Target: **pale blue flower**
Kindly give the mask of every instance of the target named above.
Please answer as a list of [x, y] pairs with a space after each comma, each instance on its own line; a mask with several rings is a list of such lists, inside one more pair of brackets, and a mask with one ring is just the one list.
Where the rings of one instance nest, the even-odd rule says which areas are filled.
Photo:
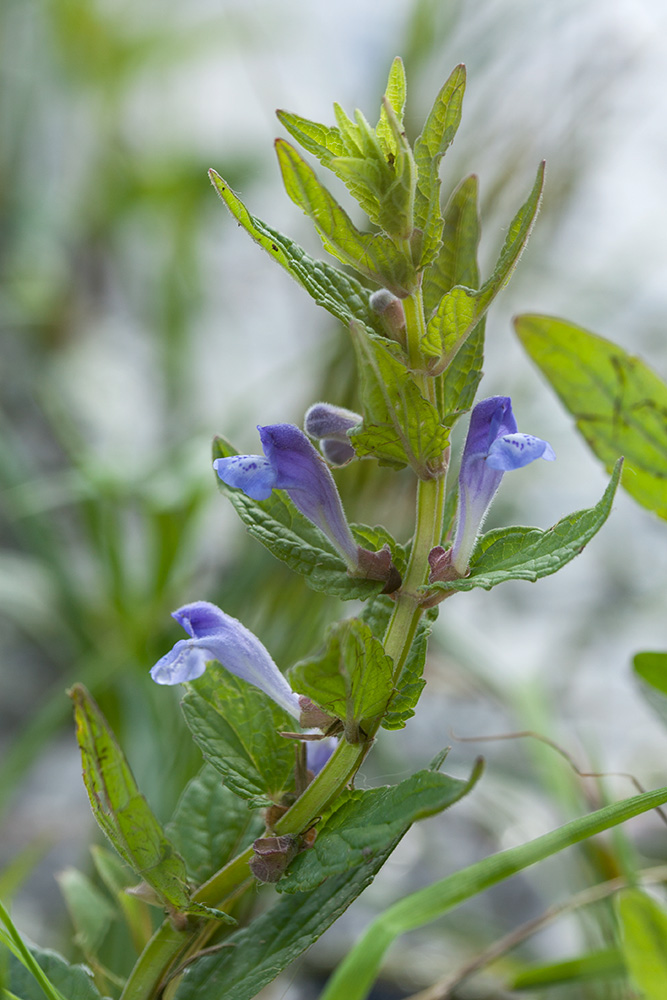
[[249, 455], [216, 459], [213, 464], [220, 479], [228, 485], [239, 488], [251, 498], [259, 501], [267, 499], [274, 488], [285, 490], [297, 508], [322, 531], [342, 555], [349, 569], [353, 572], [359, 567], [358, 546], [353, 537], [344, 513], [340, 498], [330, 470], [322, 457], [299, 428], [289, 423], [258, 427], [265, 456]]
[[465, 575], [478, 534], [491, 503], [500, 485], [504, 472], [520, 468], [539, 458], [551, 461], [555, 459], [554, 451], [548, 443], [534, 436], [518, 432], [509, 397], [497, 396], [480, 401], [473, 409], [460, 467], [457, 524], [449, 561], [459, 575]]
[[259, 639], [236, 619], [226, 614], [211, 602], [197, 601], [179, 608], [172, 615], [191, 637], [177, 641], [172, 650], [160, 659], [150, 671], [152, 679], [158, 684], [173, 685], [194, 680], [203, 674], [208, 662], [215, 660], [231, 673], [259, 688], [280, 706], [297, 719], [301, 716], [300, 696], [294, 692]]

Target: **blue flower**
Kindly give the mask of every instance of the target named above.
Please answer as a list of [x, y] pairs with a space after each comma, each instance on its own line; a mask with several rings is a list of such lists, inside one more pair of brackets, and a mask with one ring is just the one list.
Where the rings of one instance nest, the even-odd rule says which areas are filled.
[[310, 407], [305, 416], [304, 425], [305, 431], [309, 436], [320, 440], [321, 449], [327, 461], [334, 465], [344, 465], [355, 457], [355, 452], [348, 436], [347, 432], [362, 422], [362, 416], [345, 408], [336, 406], [326, 403], [317, 403]]
[[509, 397], [496, 396], [480, 401], [473, 409], [460, 467], [458, 509], [456, 531], [449, 561], [460, 576], [465, 575], [478, 533], [505, 472], [520, 468], [539, 458], [551, 461], [555, 460], [555, 453], [548, 443], [531, 435], [518, 432]]
[[197, 601], [179, 608], [172, 615], [191, 637], [177, 642], [172, 650], [160, 659], [150, 671], [152, 679], [158, 684], [173, 685], [194, 680], [203, 674], [209, 661], [218, 660], [227, 671], [259, 688], [295, 718], [300, 719], [302, 710], [300, 696], [293, 691], [265, 648], [255, 635], [237, 620], [209, 602]]
[[259, 501], [267, 499], [275, 487], [285, 490], [297, 508], [324, 533], [342, 555], [350, 571], [357, 571], [359, 564], [358, 546], [351, 533], [334, 480], [324, 460], [300, 429], [290, 423], [257, 427], [265, 456], [249, 455], [216, 459], [213, 464], [220, 479], [230, 486], [242, 489], [252, 499]]

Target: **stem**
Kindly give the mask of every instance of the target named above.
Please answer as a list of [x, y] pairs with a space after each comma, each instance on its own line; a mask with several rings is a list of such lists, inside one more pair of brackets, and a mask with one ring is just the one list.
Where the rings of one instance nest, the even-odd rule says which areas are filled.
[[[444, 473], [437, 478], [419, 480], [417, 488], [415, 534], [406, 574], [384, 637], [384, 649], [394, 662], [394, 681], [399, 676], [411, 647], [423, 610], [418, 589], [427, 580], [429, 551], [441, 541], [445, 478]], [[374, 721], [364, 743], [351, 744], [342, 739], [327, 764], [274, 827], [276, 834], [300, 834], [316, 821], [347, 785], [363, 761], [382, 722], [380, 717]], [[177, 931], [167, 920], [157, 931], [140, 956], [122, 994], [121, 1000], [150, 1000], [157, 996], [170, 972], [179, 962], [197, 953], [219, 926], [214, 920], [195, 931]], [[253, 881], [248, 865], [253, 849], [249, 848], [219, 871], [195, 892], [192, 900], [221, 908], [243, 892]], [[421, 291], [404, 300], [408, 357], [411, 368], [419, 369], [421, 358], [419, 343], [425, 332], [425, 321]], [[416, 370], [413, 375], [426, 399], [433, 394], [432, 379]]]

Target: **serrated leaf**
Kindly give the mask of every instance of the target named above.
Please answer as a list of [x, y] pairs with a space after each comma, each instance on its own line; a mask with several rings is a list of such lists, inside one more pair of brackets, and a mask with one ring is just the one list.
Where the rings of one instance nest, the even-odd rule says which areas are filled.
[[203, 997], [213, 999], [225, 996], [225, 1000], [252, 1000], [264, 986], [271, 982], [325, 932], [370, 883], [400, 840], [400, 835], [383, 852], [354, 869], [329, 879], [314, 892], [285, 895], [267, 912], [258, 917], [247, 927], [226, 938], [226, 947], [216, 954], [203, 957], [186, 970], [175, 994], [175, 1000], [199, 1000]]
[[556, 572], [577, 556], [600, 529], [609, 515], [620, 478], [622, 463], [619, 459], [603, 497], [594, 507], [570, 514], [545, 531], [536, 528], [522, 527], [501, 528], [487, 533], [481, 537], [471, 559], [469, 575], [464, 578], [430, 584], [421, 589], [427, 592], [448, 591], [466, 591], [478, 587], [489, 589], [508, 580], [519, 579], [533, 582]]
[[106, 935], [117, 912], [105, 894], [83, 873], [72, 867], [67, 867], [56, 876], [75, 930], [74, 943], [79, 946], [88, 960], [96, 954]]
[[426, 682], [422, 676], [426, 660], [428, 641], [432, 631], [433, 623], [437, 617], [437, 607], [429, 610], [420, 623], [403, 667], [395, 685], [396, 690], [390, 700], [387, 712], [382, 721], [382, 727], [389, 730], [404, 728], [408, 720], [415, 715], [414, 709], [418, 702]]
[[332, 810], [324, 819], [313, 846], [295, 858], [286, 876], [277, 883], [278, 891], [290, 893], [312, 890], [328, 878], [365, 863], [382, 850], [414, 822], [440, 812], [460, 799], [471, 790], [479, 776], [479, 769], [466, 781], [423, 769], [397, 785], [364, 790], [346, 790], [337, 800]]
[[647, 652], [638, 653], [633, 660], [633, 667], [635, 675], [640, 682], [640, 686], [646, 700], [663, 722], [667, 725], [667, 652]]
[[440, 161], [453, 140], [461, 119], [461, 109], [466, 79], [464, 66], [460, 65], [453, 72], [438, 94], [421, 134], [415, 143], [414, 155], [417, 171], [417, 186], [414, 211], [415, 224], [423, 233], [421, 256], [419, 263], [420, 270], [435, 260], [440, 244], [442, 231], [442, 219], [440, 207], [440, 184], [439, 173]]
[[[406, 101], [407, 89], [404, 65], [400, 57], [396, 57], [393, 61], [389, 74], [387, 85], [384, 96], [394, 113], [396, 120], [402, 128], [403, 116]], [[390, 123], [384, 105], [376, 128], [376, 134], [386, 153], [396, 155], [397, 149], [394, 131]]]
[[667, 912], [648, 894], [638, 889], [628, 889], [618, 894], [615, 902], [622, 927], [622, 948], [628, 971], [645, 1000], [664, 1000], [667, 981]]
[[524, 314], [515, 320], [517, 333], [524, 348], [543, 373], [575, 420], [577, 428], [598, 458], [609, 468], [620, 454], [625, 456], [622, 485], [636, 501], [663, 518], [667, 518], [667, 384], [638, 358], [630, 355], [617, 345], [578, 326], [553, 317]]
[[[28, 944], [27, 949], [39, 967], [63, 1000], [101, 1000], [101, 995], [96, 987], [89, 969], [82, 965], [70, 965], [64, 958], [54, 951], [40, 948], [32, 944]], [[44, 1000], [45, 994], [42, 988], [32, 974], [15, 955], [9, 956], [7, 989], [22, 1000]]]
[[393, 689], [392, 677], [393, 661], [385, 653], [381, 642], [374, 637], [369, 626], [360, 619], [352, 618], [335, 624], [328, 630], [324, 651], [320, 655], [300, 661], [287, 672], [293, 689], [308, 696], [327, 713], [342, 720], [349, 738], [358, 735], [359, 724], [364, 720], [376, 717], [384, 711]]
[[223, 777], [226, 785], [237, 795], [256, 806], [279, 800], [284, 792], [292, 787], [295, 762], [294, 747], [290, 741], [280, 736], [278, 732], [293, 729], [294, 720], [265, 694], [250, 684], [226, 671], [219, 663], [208, 663], [206, 671], [200, 678], [187, 684], [182, 706], [185, 720], [205, 758]]
[[280, 139], [276, 141], [276, 150], [285, 188], [289, 196], [313, 221], [325, 248], [342, 262], [351, 266], [369, 278], [398, 295], [410, 294], [416, 288], [416, 278], [411, 263], [390, 238], [380, 233], [363, 233], [355, 227], [347, 214], [320, 182], [312, 169], [291, 145]]
[[[381, 591], [384, 583], [350, 576], [343, 560], [325, 536], [297, 509], [284, 491], [275, 489], [266, 501], [254, 501], [240, 490], [228, 486], [215, 476], [218, 489], [230, 500], [249, 533], [263, 544], [274, 556], [287, 564], [293, 571], [303, 575], [312, 589], [345, 599], [365, 599]], [[213, 459], [233, 456], [238, 452], [224, 439], [218, 436], [213, 443]]]
[[667, 788], [663, 787], [613, 804], [574, 820], [531, 841], [490, 856], [445, 878], [403, 897], [374, 919], [355, 943], [326, 985], [319, 1000], [365, 1000], [379, 971], [386, 951], [399, 936], [423, 926], [441, 917], [465, 901], [523, 870], [573, 845], [667, 802]]
[[218, 193], [232, 215], [251, 237], [260, 246], [304, 288], [318, 305], [322, 306], [346, 326], [354, 319], [381, 334], [382, 330], [378, 317], [369, 306], [369, 293], [354, 277], [345, 274], [325, 261], [314, 260], [300, 246], [259, 219], [251, 215], [243, 203], [222, 178], [212, 169], [210, 178]]
[[415, 383], [413, 374], [395, 358], [379, 338], [371, 337], [356, 324], [350, 324], [359, 364], [360, 385], [364, 422], [360, 430], [353, 430], [349, 436], [358, 456], [373, 455], [381, 462], [399, 468], [408, 463], [419, 474], [428, 474], [429, 468], [437, 466], [448, 443], [448, 430], [441, 425], [436, 407], [424, 398]]
[[200, 885], [222, 867], [230, 858], [250, 845], [264, 831], [264, 823], [260, 815], [250, 810], [245, 802], [224, 785], [219, 771], [207, 763], [202, 769], [188, 784], [182, 794], [167, 830], [173, 842], [185, 860], [189, 874], [195, 884]]
[[513, 219], [492, 275], [477, 291], [460, 285], [455, 286], [448, 291], [438, 305], [436, 312], [429, 321], [426, 333], [420, 343], [421, 352], [435, 360], [429, 370], [434, 374], [438, 374], [446, 369], [484, 315], [496, 296], [509, 280], [529, 237], [540, 205], [544, 180], [544, 162], [538, 170], [536, 180], [529, 197]]
[[189, 905], [189, 894], [184, 862], [174, 849], [138, 787], [127, 762], [112, 732], [100, 710], [83, 685], [76, 684], [69, 693], [74, 703], [78, 742], [82, 756], [84, 780], [96, 820], [117, 851], [137, 875], [150, 885], [165, 903], [184, 911]]

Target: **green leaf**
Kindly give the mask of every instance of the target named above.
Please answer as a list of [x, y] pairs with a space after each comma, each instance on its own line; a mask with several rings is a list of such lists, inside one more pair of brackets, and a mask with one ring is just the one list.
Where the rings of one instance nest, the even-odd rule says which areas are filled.
[[625, 976], [625, 967], [620, 951], [614, 947], [585, 954], [572, 959], [535, 966], [529, 966], [514, 976], [507, 988], [511, 990], [533, 990], [566, 983], [580, 983], [600, 980], [604, 978]]
[[312, 169], [291, 145], [280, 139], [276, 141], [276, 150], [285, 188], [289, 196], [313, 221], [325, 248], [342, 262], [351, 266], [369, 278], [398, 295], [410, 294], [416, 288], [416, 278], [411, 263], [388, 236], [378, 233], [363, 233], [355, 227], [347, 214], [320, 182]]
[[346, 790], [336, 801], [330, 813], [324, 819], [313, 846], [297, 856], [290, 866], [288, 874], [277, 883], [278, 891], [290, 893], [307, 891], [315, 888], [328, 878], [367, 863], [399, 836], [403, 834], [412, 823], [442, 811], [471, 791], [481, 772], [477, 767], [469, 780], [465, 781], [428, 770], [419, 771], [397, 785], [364, 790]]
[[415, 198], [415, 226], [423, 231], [421, 255], [418, 267], [423, 268], [435, 259], [440, 245], [442, 225], [440, 206], [440, 183], [439, 174], [440, 160], [453, 140], [461, 119], [461, 109], [466, 80], [465, 67], [461, 65], [456, 68], [441, 89], [430, 112], [422, 132], [415, 144], [414, 154], [417, 171], [417, 190]]
[[486, 312], [495, 297], [508, 282], [529, 237], [539, 208], [544, 181], [544, 162], [538, 170], [535, 183], [528, 199], [513, 219], [492, 276], [476, 291], [457, 284], [443, 296], [428, 324], [426, 333], [420, 343], [422, 353], [435, 359], [430, 369], [432, 374], [438, 374], [446, 369]]
[[196, 885], [200, 885], [222, 867], [230, 858], [250, 845], [264, 831], [264, 823], [260, 816], [249, 809], [246, 803], [223, 784], [219, 770], [206, 763], [199, 773], [187, 785], [177, 805], [174, 815], [167, 828], [170, 837], [185, 860], [189, 874]]
[[[396, 120], [402, 128], [407, 89], [404, 65], [401, 57], [396, 57], [392, 62], [384, 97], [393, 111]], [[393, 125], [389, 120], [384, 104], [375, 131], [381, 145], [386, 153], [396, 155], [397, 151], [397, 143]]]
[[616, 897], [617, 912], [622, 926], [622, 948], [628, 971], [645, 1000], [664, 1000], [667, 981], [667, 913], [652, 897], [638, 889], [626, 889]]
[[424, 272], [422, 288], [425, 312], [429, 319], [443, 296], [455, 286], [460, 285], [473, 289], [479, 288], [479, 271], [477, 259], [481, 230], [478, 201], [478, 179], [473, 174], [462, 181], [451, 196], [445, 210], [442, 243], [436, 261]]
[[633, 662], [634, 673], [639, 680], [641, 689], [647, 701], [665, 724], [667, 724], [667, 652], [650, 652], [640, 652], [634, 657]]
[[72, 867], [67, 867], [56, 876], [75, 930], [74, 943], [79, 946], [88, 960], [97, 953], [117, 912], [108, 898], [86, 875]]
[[623, 465], [619, 459], [603, 498], [593, 507], [570, 514], [545, 531], [536, 528], [514, 527], [497, 529], [482, 536], [472, 555], [469, 575], [464, 578], [430, 584], [421, 589], [427, 592], [444, 591], [467, 591], [477, 587], [489, 589], [508, 580], [520, 579], [532, 582], [556, 572], [577, 556], [600, 529], [609, 516]]
[[[255, 501], [240, 490], [228, 486], [215, 476], [218, 489], [230, 500], [250, 535], [260, 541], [274, 556], [287, 564], [293, 571], [303, 575], [311, 588], [344, 599], [365, 599], [381, 591], [384, 583], [350, 576], [344, 561], [325, 536], [298, 510], [284, 491], [275, 489], [266, 501]], [[236, 451], [223, 437], [216, 437], [213, 443], [213, 459], [237, 455]]]
[[588, 838], [667, 802], [667, 786], [605, 807], [524, 844], [488, 857], [433, 884], [408, 895], [388, 908], [370, 924], [328, 982], [319, 1000], [364, 1000], [379, 972], [384, 955], [393, 942], [401, 935], [430, 923], [465, 901], [536, 863]]
[[210, 177], [218, 193], [232, 215], [251, 237], [297, 281], [317, 303], [347, 326], [353, 318], [381, 334], [382, 328], [377, 316], [369, 306], [369, 292], [353, 277], [345, 274], [327, 262], [314, 260], [301, 247], [256, 217], [251, 215], [243, 203], [227, 184], [215, 171], [211, 170]]
[[515, 320], [517, 334], [527, 353], [539, 367], [575, 420], [578, 429], [594, 453], [609, 469], [620, 454], [625, 457], [622, 485], [636, 501], [663, 518], [667, 518], [667, 384], [638, 358], [630, 355], [617, 345], [588, 331], [562, 320], [546, 316], [522, 315]]
[[381, 464], [399, 468], [408, 463], [418, 474], [425, 475], [439, 464], [448, 442], [448, 430], [442, 426], [435, 406], [421, 395], [412, 375], [379, 338], [370, 336], [358, 325], [352, 322], [351, 330], [359, 364], [360, 384], [364, 422], [360, 430], [353, 430], [349, 436], [358, 456], [373, 455]]
[[426, 659], [428, 642], [437, 613], [437, 607], [429, 610], [419, 624], [411, 647], [396, 684], [396, 689], [389, 703], [388, 710], [382, 722], [382, 727], [389, 730], [404, 728], [408, 719], [414, 716], [414, 709], [418, 702], [426, 682], [422, 676]]
[[187, 684], [182, 706], [186, 722], [206, 760], [223, 775], [226, 784], [235, 794], [257, 806], [280, 800], [282, 794], [292, 786], [295, 761], [293, 742], [280, 736], [278, 732], [293, 729], [294, 720], [262, 691], [229, 673], [219, 663], [208, 663], [205, 675]]
[[[454, 286], [461, 285], [474, 289], [479, 287], [479, 272], [477, 257], [480, 234], [477, 178], [473, 175], [464, 180], [452, 195], [445, 211], [442, 245], [435, 263], [425, 272], [423, 286], [424, 304], [428, 316], [432, 313], [443, 298]], [[435, 378], [436, 405], [444, 425], [451, 427], [459, 416], [472, 406], [482, 374], [484, 351], [485, 322], [483, 318], [472, 331], [443, 373]]]
[[204, 996], [212, 1000], [252, 1000], [264, 986], [271, 982], [325, 932], [370, 883], [401, 838], [397, 838], [388, 848], [366, 863], [352, 870], [326, 880], [319, 888], [310, 893], [298, 893], [283, 896], [279, 902], [245, 928], [226, 938], [226, 947], [216, 954], [203, 957], [187, 969], [176, 991], [175, 1000], [201, 1000]]
[[116, 854], [99, 845], [94, 845], [90, 848], [94, 864], [97, 872], [121, 910], [137, 954], [141, 953], [153, 933], [152, 919], [149, 905], [135, 894], [125, 891], [137, 882], [131, 870]]
[[333, 625], [328, 630], [324, 650], [320, 655], [300, 661], [288, 671], [290, 683], [294, 690], [306, 695], [330, 715], [339, 718], [345, 723], [347, 735], [351, 742], [358, 737], [358, 726], [364, 720], [373, 718], [383, 713], [393, 690], [392, 676], [393, 662], [385, 653], [381, 642], [374, 637], [369, 626], [359, 619], [349, 618]]
[[317, 157], [324, 166], [329, 166], [333, 158], [345, 155], [348, 151], [340, 131], [337, 127], [321, 124], [284, 110], [277, 110], [276, 114], [281, 123], [300, 144], [309, 152]]
[[62, 1000], [100, 1000], [101, 995], [95, 985], [89, 969], [82, 965], [71, 965], [55, 951], [42, 949], [30, 944], [28, 950], [31, 956], [56, 992], [46, 991], [40, 986], [30, 970], [14, 955], [9, 956], [7, 989], [22, 1000], [44, 1000], [45, 995], [51, 998], [58, 997]]
[[82, 756], [84, 780], [96, 820], [117, 851], [137, 875], [150, 885], [164, 902], [181, 910], [188, 909], [189, 898], [184, 861], [175, 851], [138, 787], [127, 762], [109, 726], [97, 705], [82, 685], [75, 685], [69, 693], [74, 703], [78, 742]]

